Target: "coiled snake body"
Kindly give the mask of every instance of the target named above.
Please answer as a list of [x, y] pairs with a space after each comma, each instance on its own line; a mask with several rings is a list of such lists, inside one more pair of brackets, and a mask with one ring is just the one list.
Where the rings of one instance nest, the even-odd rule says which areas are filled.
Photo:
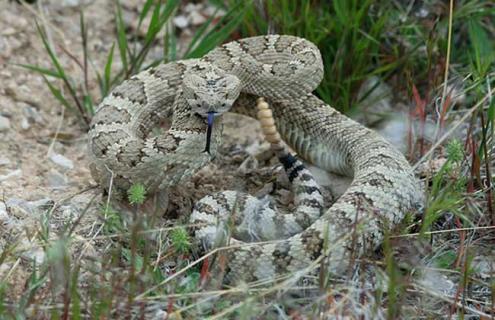
[[[191, 218], [193, 222], [205, 222], [206, 226], [195, 232], [206, 248], [211, 248], [222, 233], [222, 222], [238, 207], [247, 211], [234, 220], [233, 243], [239, 245], [228, 251], [226, 281], [231, 282], [273, 278], [280, 274], [302, 270], [322, 257], [328, 257], [328, 271], [339, 274], [347, 269], [352, 257], [360, 257], [381, 243], [384, 232], [400, 222], [405, 213], [422, 204], [421, 190], [406, 159], [379, 135], [337, 112], [311, 93], [318, 86], [323, 74], [321, 55], [315, 45], [305, 39], [282, 35], [270, 35], [242, 39], [218, 47], [200, 59], [186, 60], [164, 64], [137, 74], [117, 87], [99, 105], [89, 132], [89, 149], [93, 156], [92, 175], [105, 189], [113, 182], [112, 193], [121, 194], [134, 183], [142, 183], [149, 193], [166, 192], [168, 187], [179, 184], [208, 162], [215, 153], [221, 138], [221, 130], [214, 130], [210, 152], [204, 152], [207, 128], [206, 115], [216, 113], [215, 125], [222, 121], [222, 113], [228, 110], [255, 117], [256, 97], [265, 97], [273, 109], [273, 116], [282, 137], [302, 158], [326, 170], [352, 176], [353, 180], [346, 192], [325, 212], [319, 212], [318, 192], [310, 177], [300, 170], [294, 175], [300, 180], [294, 190], [298, 209], [292, 214], [283, 213], [269, 204], [260, 206], [234, 192], [227, 192], [207, 197], [199, 202]], [[152, 130], [164, 121], [171, 121], [170, 130], [155, 135]], [[242, 245], [247, 240], [266, 241], [256, 245]], [[294, 161], [285, 162], [289, 174]], [[286, 238], [282, 241], [267, 241]]]

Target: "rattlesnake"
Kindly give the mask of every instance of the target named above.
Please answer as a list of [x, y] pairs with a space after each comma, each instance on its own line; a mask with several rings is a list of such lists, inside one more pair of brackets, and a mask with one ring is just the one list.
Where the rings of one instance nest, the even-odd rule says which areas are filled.
[[[251, 208], [246, 228], [246, 219], [233, 217], [233, 224], [240, 229], [232, 231], [234, 248], [227, 250], [228, 262], [225, 277], [227, 282], [272, 279], [278, 275], [303, 270], [325, 256], [328, 272], [340, 274], [348, 268], [350, 263], [381, 243], [384, 232], [398, 224], [407, 212], [420, 206], [423, 200], [421, 189], [406, 159], [379, 135], [337, 112], [311, 93], [317, 86], [323, 77], [323, 67], [320, 52], [314, 44], [302, 38], [284, 35], [270, 35], [242, 39], [228, 43], [213, 50], [202, 58], [172, 62], [143, 71], [120, 84], [100, 104], [93, 119], [89, 133], [89, 148], [93, 158], [91, 169], [93, 177], [107, 190], [112, 182], [112, 196], [119, 197], [134, 183], [142, 183], [150, 194], [166, 194], [167, 188], [181, 183], [214, 157], [221, 138], [222, 113], [228, 110], [255, 117], [256, 97], [264, 96], [273, 108], [273, 116], [283, 139], [303, 158], [326, 170], [353, 177], [353, 181], [345, 193], [320, 217], [313, 209], [319, 210], [318, 193], [311, 181], [296, 188], [295, 193], [300, 195], [300, 206], [306, 207], [294, 215], [284, 215], [268, 204], [261, 209]], [[208, 223], [195, 232], [206, 248], [211, 248], [223, 233], [223, 222], [239, 207], [248, 207], [247, 202], [241, 203], [238, 193], [228, 192], [206, 197], [196, 207], [191, 221]], [[205, 116], [217, 112], [209, 152], [203, 152], [206, 139], [207, 123]], [[154, 129], [165, 121], [172, 122], [167, 132], [152, 133]], [[250, 245], [241, 242], [246, 238], [264, 242]], [[285, 160], [289, 174], [295, 160]], [[301, 173], [299, 168], [292, 178]], [[289, 237], [283, 241], [271, 240]], [[214, 213], [221, 215], [213, 218]]]

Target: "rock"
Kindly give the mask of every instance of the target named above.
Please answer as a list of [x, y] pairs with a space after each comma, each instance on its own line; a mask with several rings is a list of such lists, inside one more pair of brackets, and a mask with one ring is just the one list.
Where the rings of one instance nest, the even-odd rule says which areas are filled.
[[387, 140], [393, 144], [397, 149], [403, 153], [406, 153], [408, 144], [407, 145], [408, 129], [408, 120], [406, 114], [398, 113], [389, 119], [387, 119], [377, 131]]
[[7, 46], [6, 41], [4, 36], [0, 35], [0, 52], [4, 52], [5, 51]]
[[90, 0], [62, 0], [64, 1], [59, 1], [61, 2], [61, 6], [66, 7], [75, 7], [89, 4], [92, 1]]
[[9, 28], [5, 28], [2, 32], [2, 35], [6, 36], [10, 36], [14, 35], [19, 32], [21, 31], [14, 29], [16, 28], [11, 27], [7, 27]]
[[472, 266], [473, 268], [481, 278], [486, 279], [492, 279], [495, 275], [495, 260], [493, 255], [479, 255], [481, 256], [476, 256], [473, 260]]
[[64, 169], [69, 170], [73, 169], [74, 166], [72, 161], [64, 156], [60, 154], [56, 153], [51, 153], [49, 156], [50, 160], [59, 166]]
[[26, 118], [31, 122], [38, 123], [36, 124], [40, 124], [44, 123], [43, 118], [39, 112], [36, 108], [29, 105], [25, 103], [21, 103], [24, 105], [23, 109], [23, 113]]
[[424, 273], [420, 279], [418, 279], [418, 282], [425, 287], [434, 292], [446, 295], [452, 295], [455, 293], [456, 285], [448, 278], [444, 275], [435, 270], [429, 269], [424, 269]]
[[377, 76], [373, 76], [365, 80], [359, 89], [358, 94], [358, 102], [359, 100], [363, 111], [356, 116], [356, 120], [368, 126], [373, 126], [393, 111], [391, 105], [392, 89]]
[[203, 4], [199, 3], [201, 4], [188, 3], [184, 8], [184, 12], [189, 13], [196, 11], [198, 11], [202, 10], [203, 6]]
[[189, 24], [189, 22], [185, 15], [179, 15], [175, 17], [174, 16], [173, 21], [174, 25], [179, 28], [182, 29], [186, 28]]
[[17, 169], [15, 170], [10, 172], [4, 175], [0, 175], [0, 182], [15, 177], [21, 176], [22, 175], [22, 171], [21, 169]]
[[247, 157], [239, 167], [238, 170], [240, 173], [245, 174], [252, 172], [254, 170], [259, 167], [258, 160], [253, 156], [251, 155]]
[[41, 199], [28, 202], [37, 210], [43, 212], [51, 209], [54, 207], [55, 203], [52, 199], [48, 198], [43, 198]]
[[226, 13], [225, 10], [212, 6], [208, 6], [203, 10], [203, 14], [208, 17], [212, 17], [212, 16], [216, 17], [220, 17], [225, 16]]
[[8, 218], [7, 208], [4, 202], [0, 202], [0, 224], [7, 216]]
[[6, 131], [10, 129], [10, 120], [7, 118], [3, 116], [0, 116], [0, 131]]
[[30, 128], [30, 125], [28, 120], [26, 119], [28, 118], [23, 117], [21, 121], [21, 128], [22, 130], [26, 130]]
[[22, 218], [31, 218], [49, 210], [54, 206], [54, 201], [48, 198], [38, 199], [40, 200], [28, 201], [23, 199], [17, 198], [11, 198], [6, 201], [6, 207], [12, 212], [14, 216]]
[[207, 19], [206, 18], [201, 12], [197, 11], [192, 11], [189, 16], [189, 20], [191, 23], [191, 25], [195, 26], [200, 25], [206, 22]]
[[5, 157], [0, 156], [0, 166], [6, 166], [10, 164], [11, 164], [11, 163], [10, 159], [9, 159]]
[[66, 176], [58, 171], [52, 168], [53, 169], [50, 169], [46, 176], [48, 186], [53, 189], [62, 189], [68, 186], [68, 180]]

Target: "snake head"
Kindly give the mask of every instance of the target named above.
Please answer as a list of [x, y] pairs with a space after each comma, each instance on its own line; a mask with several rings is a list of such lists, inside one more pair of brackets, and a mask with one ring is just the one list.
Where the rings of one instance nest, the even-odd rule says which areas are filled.
[[198, 72], [192, 72], [185, 75], [183, 81], [183, 93], [184, 97], [191, 108], [191, 112], [206, 118], [213, 113], [217, 115], [221, 114], [230, 110], [233, 104], [238, 97], [242, 87], [239, 78], [233, 75], [227, 74], [217, 68], [213, 68]]

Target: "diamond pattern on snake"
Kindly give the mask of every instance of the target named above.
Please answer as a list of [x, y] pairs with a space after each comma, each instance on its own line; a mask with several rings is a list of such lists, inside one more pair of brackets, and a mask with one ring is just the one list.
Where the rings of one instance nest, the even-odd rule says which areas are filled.
[[[235, 227], [228, 240], [235, 246], [225, 252], [228, 263], [225, 275], [225, 283], [273, 279], [284, 273], [294, 273], [315, 265], [322, 259], [328, 257], [327, 270], [334, 274], [343, 274], [349, 267], [354, 258], [362, 257], [381, 244], [385, 232], [399, 223], [406, 213], [422, 206], [423, 198], [420, 186], [404, 156], [375, 132], [342, 115], [313, 94], [323, 77], [322, 58], [317, 47], [306, 39], [285, 35], [269, 35], [242, 39], [224, 44], [200, 58], [167, 63], [141, 72], [120, 84], [98, 106], [89, 131], [89, 149], [92, 156], [91, 172], [96, 181], [107, 191], [112, 181], [112, 196], [119, 200], [133, 183], [142, 183], [149, 194], [165, 192], [169, 188], [184, 182], [216, 155], [222, 137], [221, 126], [224, 112], [228, 111], [256, 117], [256, 100], [263, 96], [271, 107], [273, 120], [282, 139], [302, 158], [325, 170], [352, 177], [352, 183], [342, 196], [325, 212], [321, 209], [321, 195], [308, 171], [280, 144], [278, 154], [292, 182], [297, 205], [295, 211], [288, 214], [272, 205], [229, 191], [205, 197], [196, 205], [191, 221], [208, 220], [214, 216], [218, 221], [230, 213], [233, 205], [247, 209], [234, 217]], [[194, 234], [208, 251], [216, 244], [212, 239], [225, 232], [223, 223], [207, 223]], [[150, 130], [164, 121], [170, 122], [170, 129], [156, 137]]]

